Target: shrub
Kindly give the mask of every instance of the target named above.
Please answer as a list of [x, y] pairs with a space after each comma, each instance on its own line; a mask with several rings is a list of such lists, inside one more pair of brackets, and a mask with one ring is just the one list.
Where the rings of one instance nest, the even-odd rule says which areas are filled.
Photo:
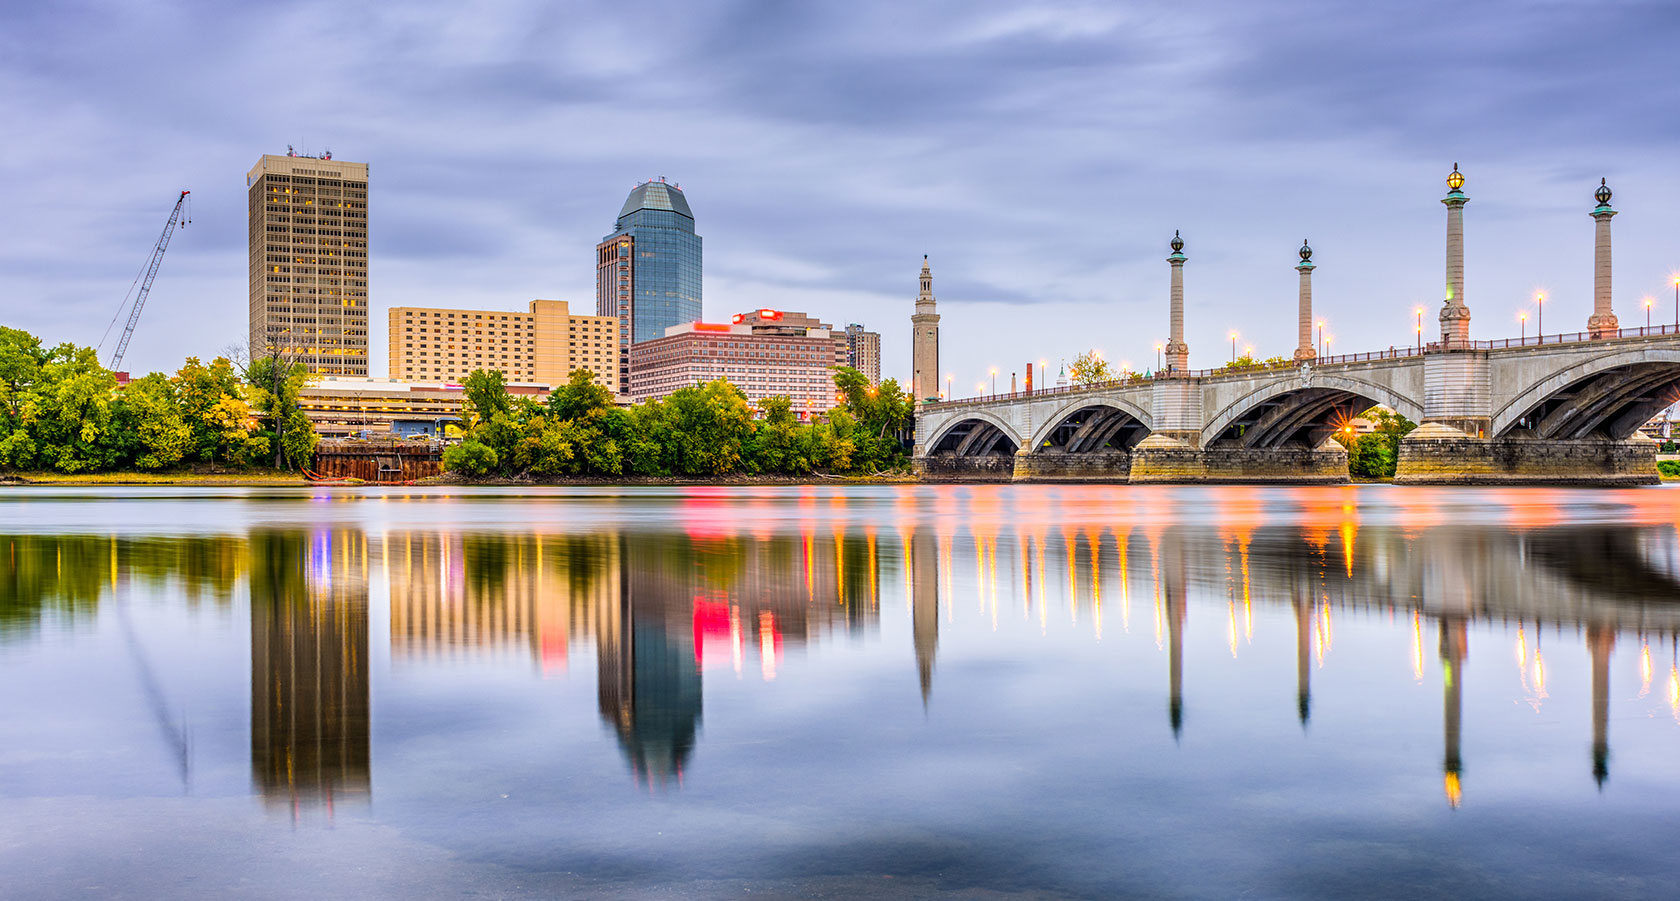
[[447, 449], [443, 454], [442, 461], [444, 468], [449, 471], [475, 476], [483, 476], [494, 470], [499, 462], [498, 455], [493, 448], [474, 440], [468, 440]]

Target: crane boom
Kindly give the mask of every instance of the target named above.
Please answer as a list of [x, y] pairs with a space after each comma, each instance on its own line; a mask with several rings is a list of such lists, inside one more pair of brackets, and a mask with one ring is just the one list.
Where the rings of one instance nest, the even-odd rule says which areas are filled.
[[180, 219], [183, 206], [191, 192], [182, 190], [160, 237], [154, 247], [148, 267], [136, 297], [124, 330], [117, 345], [108, 368], [115, 371], [119, 368], [136, 326], [146, 299], [157, 274], [163, 256]]

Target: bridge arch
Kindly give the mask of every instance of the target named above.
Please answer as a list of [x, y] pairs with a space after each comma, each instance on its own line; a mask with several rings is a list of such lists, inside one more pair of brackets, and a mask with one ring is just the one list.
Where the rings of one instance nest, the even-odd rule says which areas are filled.
[[1537, 438], [1570, 439], [1598, 437], [1624, 441], [1654, 415], [1680, 399], [1680, 349], [1627, 349], [1606, 353], [1544, 377], [1522, 391], [1494, 413], [1489, 433], [1496, 438], [1528, 433]]
[[1134, 444], [1154, 430], [1150, 413], [1131, 401], [1116, 397], [1095, 397], [1087, 396], [1067, 402], [1045, 419], [1027, 446], [1034, 454], [1039, 452], [1061, 432], [1065, 440], [1058, 445], [1068, 452], [1093, 451], [1104, 449], [1116, 440], [1125, 445]]
[[1251, 446], [1279, 446], [1309, 427], [1322, 427], [1327, 417], [1351, 404], [1365, 404], [1356, 413], [1380, 403], [1415, 421], [1421, 421], [1424, 415], [1421, 403], [1381, 384], [1343, 375], [1313, 371], [1305, 383], [1296, 370], [1230, 403], [1212, 418], [1202, 432], [1202, 447], [1208, 447], [1234, 429], [1241, 428], [1243, 441]]
[[938, 427], [926, 444], [926, 454], [930, 456], [979, 456], [1013, 454], [1021, 447], [1021, 439], [1017, 431], [1005, 420], [985, 410], [969, 410], [952, 414], [949, 421]]

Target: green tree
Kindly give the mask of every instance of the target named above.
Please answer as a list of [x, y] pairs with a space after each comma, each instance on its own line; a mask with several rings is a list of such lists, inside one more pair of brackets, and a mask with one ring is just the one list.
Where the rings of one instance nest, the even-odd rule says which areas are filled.
[[251, 408], [245, 397], [247, 393], [232, 365], [225, 357], [217, 357], [207, 367], [196, 356], [188, 358], [172, 379], [181, 417], [191, 432], [191, 440], [187, 458], [213, 463], [247, 464], [259, 459], [270, 450], [268, 442], [255, 434], [250, 426]]
[[703, 385], [680, 389], [668, 397], [663, 404], [670, 432], [662, 440], [666, 465], [672, 472], [687, 475], [723, 475], [737, 471], [741, 465], [743, 447], [753, 431], [752, 411], [743, 392], [722, 378]]
[[131, 382], [118, 394], [111, 407], [114, 427], [112, 433], [118, 461], [143, 470], [155, 470], [179, 464], [192, 447], [192, 431], [183, 419], [175, 388], [169, 378], [159, 373], [153, 373]]
[[1108, 361], [1101, 356], [1100, 352], [1093, 349], [1080, 354], [1075, 358], [1069, 372], [1069, 377], [1072, 382], [1085, 384], [1112, 380], [1116, 377]]
[[308, 369], [303, 363], [272, 355], [255, 360], [248, 369], [248, 378], [255, 406], [271, 439], [278, 433], [280, 440], [278, 446], [271, 445], [276, 454], [275, 465], [279, 467], [289, 465], [293, 467], [306, 466], [312, 461], [315, 447], [319, 439], [299, 405], [301, 391], [308, 381]]
[[469, 439], [446, 449], [443, 454], [442, 465], [446, 470], [474, 476], [483, 476], [495, 471], [499, 464], [498, 455], [493, 449], [475, 440]]
[[548, 400], [549, 413], [559, 419], [581, 422], [597, 419], [605, 415], [612, 407], [612, 395], [607, 389], [596, 382], [594, 374], [586, 369], [578, 369], [571, 373], [567, 384], [553, 391]]
[[24, 417], [30, 420], [38, 461], [65, 473], [108, 470], [116, 463], [117, 451], [111, 440], [111, 396], [116, 384], [114, 375], [98, 364], [94, 349], [61, 344], [48, 353], [39, 388], [24, 405]]
[[464, 395], [464, 411], [468, 416], [468, 425], [472, 426], [481, 421], [487, 421], [499, 413], [511, 413], [512, 400], [506, 389], [505, 378], [499, 370], [475, 370], [463, 381]]

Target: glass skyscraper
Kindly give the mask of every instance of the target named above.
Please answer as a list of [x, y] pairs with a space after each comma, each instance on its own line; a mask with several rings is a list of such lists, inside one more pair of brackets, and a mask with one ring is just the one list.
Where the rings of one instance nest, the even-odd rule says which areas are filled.
[[702, 239], [695, 232], [693, 214], [680, 188], [661, 179], [645, 182], [633, 189], [619, 213], [614, 229], [597, 245], [597, 315], [618, 318], [620, 394], [628, 394], [630, 344], [665, 336], [665, 328], [701, 319]]

